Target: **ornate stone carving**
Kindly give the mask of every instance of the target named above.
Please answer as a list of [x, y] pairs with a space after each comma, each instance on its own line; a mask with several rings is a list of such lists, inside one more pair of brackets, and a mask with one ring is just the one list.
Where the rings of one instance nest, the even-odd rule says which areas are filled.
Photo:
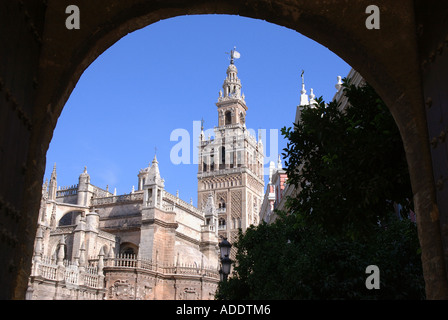
[[197, 293], [195, 288], [189, 288], [187, 287], [179, 293], [179, 299], [182, 300], [199, 300], [199, 294]]
[[109, 298], [113, 299], [122, 300], [127, 300], [134, 299], [135, 293], [134, 287], [129, 283], [129, 280], [125, 279], [127, 280], [117, 280], [109, 289]]

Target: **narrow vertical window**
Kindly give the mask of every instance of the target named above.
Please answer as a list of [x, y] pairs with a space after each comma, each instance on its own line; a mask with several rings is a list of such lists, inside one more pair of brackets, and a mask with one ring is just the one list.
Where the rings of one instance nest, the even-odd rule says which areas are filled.
[[231, 116], [231, 112], [229, 111], [228, 110], [225, 114], [225, 125], [230, 125], [232, 122]]

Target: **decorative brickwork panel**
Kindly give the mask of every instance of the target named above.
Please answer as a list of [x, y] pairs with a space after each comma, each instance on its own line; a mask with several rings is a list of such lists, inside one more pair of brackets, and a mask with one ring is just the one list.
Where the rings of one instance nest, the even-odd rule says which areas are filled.
[[240, 190], [235, 190], [231, 191], [231, 216], [234, 218], [240, 218], [242, 215], [242, 191]]
[[216, 195], [216, 202], [214, 203], [221, 203], [223, 201], [225, 203], [227, 203], [227, 192], [218, 192]]
[[263, 185], [257, 180], [251, 176], [249, 175], [246, 176], [247, 182], [247, 186], [252, 190], [258, 194], [262, 194], [263, 192]]

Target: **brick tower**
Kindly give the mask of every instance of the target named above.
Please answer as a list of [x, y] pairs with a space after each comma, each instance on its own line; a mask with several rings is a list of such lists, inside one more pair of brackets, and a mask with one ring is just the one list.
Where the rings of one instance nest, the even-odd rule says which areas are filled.
[[264, 160], [262, 139], [257, 140], [246, 127], [246, 113], [248, 109], [245, 101], [245, 97], [241, 90], [241, 82], [237, 75], [238, 71], [234, 61], [241, 56], [236, 50], [231, 50], [230, 63], [227, 69], [225, 79], [216, 104], [218, 115], [218, 126], [214, 128], [214, 139], [204, 137], [203, 127], [199, 138], [198, 167], [198, 208], [204, 208], [209, 196], [213, 195], [218, 217], [218, 234], [227, 238], [232, 244], [236, 239], [239, 227], [244, 231], [252, 224], [258, 224], [260, 207], [263, 199], [264, 182], [263, 177], [263, 166]]

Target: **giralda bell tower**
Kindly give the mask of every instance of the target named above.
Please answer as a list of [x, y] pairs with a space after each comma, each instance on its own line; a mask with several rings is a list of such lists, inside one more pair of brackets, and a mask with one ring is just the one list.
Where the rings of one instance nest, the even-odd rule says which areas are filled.
[[238, 71], [234, 61], [240, 57], [239, 51], [232, 50], [230, 56], [230, 64], [227, 69], [225, 79], [216, 104], [218, 116], [218, 126], [214, 128], [214, 139], [204, 137], [203, 127], [199, 138], [198, 197], [198, 208], [204, 208], [210, 195], [212, 195], [216, 211], [212, 218], [206, 220], [211, 224], [216, 224], [218, 235], [226, 236], [232, 244], [237, 238], [239, 227], [244, 231], [252, 224], [259, 224], [259, 213], [263, 198], [264, 187], [263, 170], [264, 157], [262, 140], [258, 140], [246, 127], [246, 115], [248, 108], [245, 101], [245, 97], [241, 90], [241, 82], [237, 75]]

